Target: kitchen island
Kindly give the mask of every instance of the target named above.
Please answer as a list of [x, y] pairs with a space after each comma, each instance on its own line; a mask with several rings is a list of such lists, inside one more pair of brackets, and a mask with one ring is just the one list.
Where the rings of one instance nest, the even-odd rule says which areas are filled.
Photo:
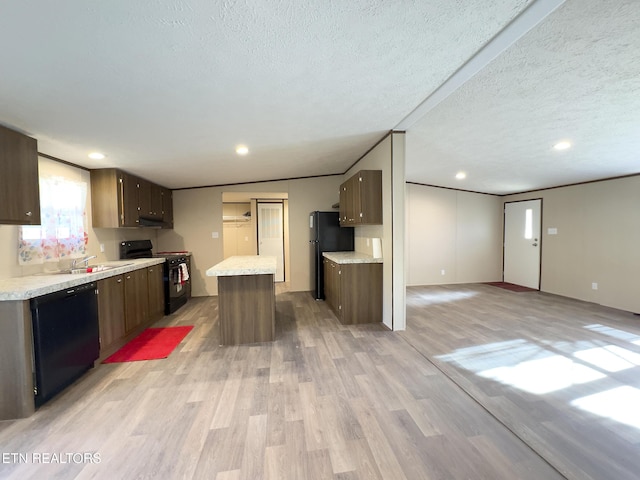
[[205, 275], [218, 277], [218, 304], [220, 331], [220, 345], [227, 345], [246, 344], [273, 341], [275, 337], [275, 295], [274, 276], [276, 272], [276, 257], [270, 256], [232, 256], [207, 270]]

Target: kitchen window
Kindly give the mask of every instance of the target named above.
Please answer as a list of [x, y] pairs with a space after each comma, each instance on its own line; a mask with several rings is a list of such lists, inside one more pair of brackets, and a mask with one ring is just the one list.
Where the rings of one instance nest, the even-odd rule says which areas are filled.
[[40, 264], [85, 256], [88, 236], [87, 232], [86, 205], [87, 184], [83, 182], [77, 182], [56, 176], [40, 177], [41, 225], [31, 226], [24, 226], [20, 227], [18, 257], [20, 265]]

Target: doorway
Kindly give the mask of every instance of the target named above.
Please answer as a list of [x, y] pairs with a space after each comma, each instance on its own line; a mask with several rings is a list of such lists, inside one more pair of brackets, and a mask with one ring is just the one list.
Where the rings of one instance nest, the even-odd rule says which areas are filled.
[[244, 255], [256, 255], [257, 250], [255, 228], [254, 221], [255, 215], [252, 215], [250, 201], [244, 202], [229, 202], [223, 203], [223, 254], [225, 259], [231, 256]]
[[542, 199], [529, 200], [505, 203], [504, 214], [504, 235], [503, 280], [505, 282], [540, 290], [541, 250], [541, 219]]
[[287, 192], [239, 191], [222, 192], [222, 218], [223, 226], [222, 230], [223, 254], [223, 259], [239, 255], [260, 255], [259, 236], [259, 221], [258, 204], [279, 204], [281, 209], [282, 227], [281, 240], [283, 244], [283, 259], [279, 264], [282, 268], [277, 279], [273, 276], [276, 282], [276, 293], [283, 293], [288, 291], [291, 272], [289, 230], [289, 209]]

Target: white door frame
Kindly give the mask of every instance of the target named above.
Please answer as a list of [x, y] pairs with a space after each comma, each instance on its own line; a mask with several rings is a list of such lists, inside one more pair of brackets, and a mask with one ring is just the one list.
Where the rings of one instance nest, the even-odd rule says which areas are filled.
[[257, 236], [257, 252], [259, 256], [261, 253], [261, 242], [260, 233], [261, 229], [260, 208], [260, 204], [278, 204], [281, 208], [281, 224], [282, 230], [280, 238], [281, 238], [281, 245], [282, 251], [281, 256], [282, 260], [282, 264], [278, 269], [274, 277], [274, 281], [278, 282], [282, 282], [286, 280], [285, 269], [285, 247], [284, 208], [284, 200], [273, 200], [271, 201], [257, 200], [256, 204], [257, 224], [256, 222]]
[[[543, 198], [534, 198], [532, 199], [520, 200], [516, 201], [504, 202], [503, 207], [503, 259], [502, 278], [504, 282], [509, 282], [506, 277], [507, 249], [509, 247], [507, 244], [507, 205], [511, 204], [527, 202], [539, 202], [539, 223], [537, 226], [537, 236], [527, 241], [537, 248], [538, 254], [537, 279], [533, 284], [523, 285], [540, 290], [541, 284], [541, 279], [542, 247], [542, 230], [543, 208]], [[533, 227], [534, 234], [536, 231], [536, 224]]]

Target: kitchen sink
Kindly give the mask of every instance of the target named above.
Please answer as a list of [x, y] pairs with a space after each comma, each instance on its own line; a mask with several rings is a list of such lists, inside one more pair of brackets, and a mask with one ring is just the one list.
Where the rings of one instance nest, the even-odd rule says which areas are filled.
[[117, 264], [111, 264], [89, 265], [88, 267], [69, 269], [60, 270], [47, 272], [43, 272], [38, 275], [45, 275], [78, 274], [85, 274], [98, 273], [103, 271], [107, 271], [116, 268], [123, 267], [131, 265], [131, 263], [119, 263]]
[[79, 269], [81, 270], [85, 270], [85, 272], [90, 273], [96, 273], [102, 271], [110, 270], [115, 268], [122, 267], [129, 265], [131, 265], [131, 263], [124, 263], [126, 264], [108, 265], [103, 265], [105, 264], [97, 265], [90, 265], [85, 269]]

